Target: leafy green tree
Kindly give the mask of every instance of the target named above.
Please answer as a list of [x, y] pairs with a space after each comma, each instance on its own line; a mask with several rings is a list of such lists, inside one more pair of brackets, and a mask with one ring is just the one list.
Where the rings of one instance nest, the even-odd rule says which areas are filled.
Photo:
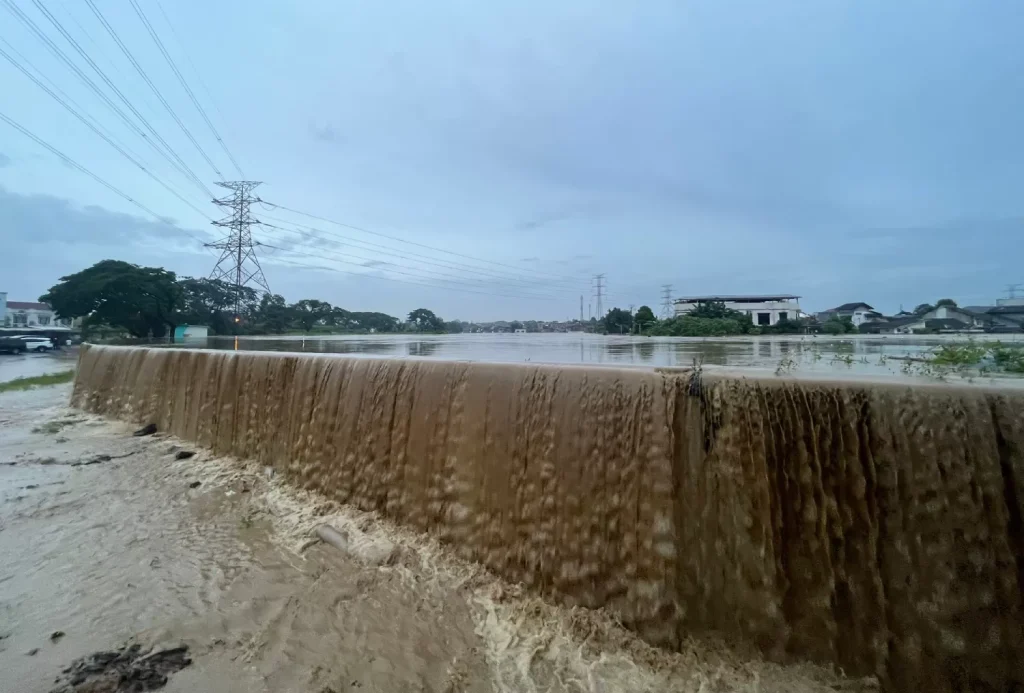
[[401, 321], [397, 318], [383, 313], [375, 312], [349, 312], [347, 318], [347, 328], [355, 330], [381, 332], [387, 333], [397, 331]]
[[931, 304], [924, 303], [918, 305], [913, 311], [915, 315], [921, 315], [929, 312], [935, 309]]
[[255, 321], [263, 330], [271, 333], [280, 334], [288, 329], [295, 317], [291, 307], [287, 305], [284, 297], [276, 294], [264, 294], [254, 314]]
[[457, 320], [452, 321], [448, 321], [444, 323], [445, 328], [445, 332], [452, 334], [457, 334], [463, 332], [463, 324]]
[[408, 321], [414, 326], [416, 330], [421, 332], [426, 331], [439, 332], [444, 330], [444, 321], [429, 310], [424, 308], [420, 308], [412, 311], [408, 314]]
[[314, 326], [327, 324], [330, 321], [333, 314], [333, 308], [330, 303], [313, 299], [304, 299], [293, 304], [290, 308], [295, 320], [300, 324], [304, 331], [309, 332]]
[[509, 329], [514, 332], [520, 329], [524, 329], [523, 324], [519, 321], [515, 321], [515, 320], [509, 323]]
[[633, 316], [629, 311], [618, 308], [612, 308], [604, 317], [602, 321], [602, 329], [606, 332], [612, 334], [619, 334], [628, 333], [632, 330], [633, 320]]
[[936, 302], [935, 307], [939, 307], [944, 306], [956, 308], [958, 303], [952, 299], [948, 298], [943, 298]]
[[648, 306], [642, 305], [637, 310], [633, 317], [637, 332], [649, 328], [654, 325], [657, 321], [652, 309]]
[[228, 334], [238, 332], [240, 326], [235, 322], [236, 294], [242, 315], [249, 315], [254, 305], [258, 302], [258, 293], [250, 287], [241, 287], [241, 291], [237, 293], [234, 286], [221, 280], [200, 278], [184, 278], [178, 282], [182, 295], [181, 307], [177, 319], [178, 324], [207, 325], [214, 334]]
[[680, 316], [658, 322], [647, 332], [654, 336], [678, 336], [699, 337], [736, 335], [745, 333], [748, 326], [730, 318], [717, 318], [695, 317], [690, 314]]
[[122, 261], [104, 260], [80, 272], [62, 277], [59, 282], [38, 300], [48, 303], [60, 318], [84, 318], [85, 329], [103, 324], [123, 329], [135, 337], [163, 337], [176, 323], [176, 315], [181, 304], [182, 294], [174, 273], [161, 268], [143, 267]]

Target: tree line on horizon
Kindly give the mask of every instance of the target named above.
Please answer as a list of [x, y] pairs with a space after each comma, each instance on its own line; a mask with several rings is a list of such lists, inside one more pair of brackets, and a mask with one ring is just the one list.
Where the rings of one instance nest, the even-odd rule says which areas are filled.
[[419, 308], [409, 313], [406, 320], [380, 312], [347, 310], [316, 299], [304, 299], [290, 304], [279, 294], [262, 294], [247, 286], [237, 291], [234, 285], [220, 280], [188, 277], [178, 278], [175, 273], [162, 268], [140, 266], [118, 260], [103, 260], [84, 270], [64, 277], [38, 299], [50, 305], [59, 318], [82, 319], [83, 333], [110, 331], [125, 332], [135, 338], [165, 339], [178, 324], [206, 325], [213, 335], [282, 334], [291, 331], [310, 332], [319, 329], [350, 332], [462, 332], [462, 322], [446, 322], [427, 308]]

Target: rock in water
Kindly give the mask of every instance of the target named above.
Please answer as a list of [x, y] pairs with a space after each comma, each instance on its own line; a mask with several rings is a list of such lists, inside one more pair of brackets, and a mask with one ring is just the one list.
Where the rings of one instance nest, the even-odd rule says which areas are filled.
[[175, 455], [175, 460], [181, 460], [188, 459], [192, 457], [196, 454], [195, 451], [179, 450]]
[[50, 693], [120, 693], [155, 690], [166, 685], [169, 675], [191, 665], [187, 646], [155, 651], [143, 652], [140, 645], [136, 644], [113, 651], [98, 652], [74, 661], [70, 667], [64, 669], [56, 687]]
[[148, 436], [154, 434], [157, 430], [157, 425], [154, 423], [150, 423], [144, 427], [135, 431], [132, 436], [139, 437]]

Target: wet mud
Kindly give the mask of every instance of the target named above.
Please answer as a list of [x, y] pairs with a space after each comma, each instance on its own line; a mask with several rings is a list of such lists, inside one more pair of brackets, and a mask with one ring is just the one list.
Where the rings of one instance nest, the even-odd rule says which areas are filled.
[[[748, 691], [807, 692], [873, 690], [872, 680], [846, 679], [826, 668], [805, 664], [783, 666], [765, 661], [751, 648], [714, 637], [686, 636], [675, 653], [653, 647], [622, 627], [609, 611], [559, 607], [457, 555], [434, 536], [400, 527], [378, 513], [362, 511], [310, 489], [301, 489], [257, 460], [226, 458], [169, 435], [164, 427], [145, 439], [131, 436], [139, 426], [66, 409], [70, 388], [59, 387], [0, 395], [0, 627], [0, 691], [47, 693], [72, 662], [131, 642], [145, 652], [188, 646], [191, 665], [169, 675], [163, 692], [380, 691]], [[344, 552], [318, 540], [317, 529], [328, 524], [345, 537]], [[182, 450], [195, 451], [190, 459], [176, 459]]]
[[79, 659], [63, 671], [60, 684], [52, 689], [51, 693], [142, 693], [162, 688], [167, 684], [169, 675], [191, 665], [187, 646], [144, 652], [139, 644], [125, 646], [115, 651], [98, 652]]

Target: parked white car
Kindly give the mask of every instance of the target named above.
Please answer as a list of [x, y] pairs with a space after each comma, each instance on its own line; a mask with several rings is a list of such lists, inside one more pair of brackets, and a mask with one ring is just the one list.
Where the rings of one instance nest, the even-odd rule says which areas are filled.
[[21, 338], [25, 343], [25, 347], [26, 351], [31, 351], [39, 352], [51, 350], [53, 346], [50, 339], [43, 337], [25, 336]]

